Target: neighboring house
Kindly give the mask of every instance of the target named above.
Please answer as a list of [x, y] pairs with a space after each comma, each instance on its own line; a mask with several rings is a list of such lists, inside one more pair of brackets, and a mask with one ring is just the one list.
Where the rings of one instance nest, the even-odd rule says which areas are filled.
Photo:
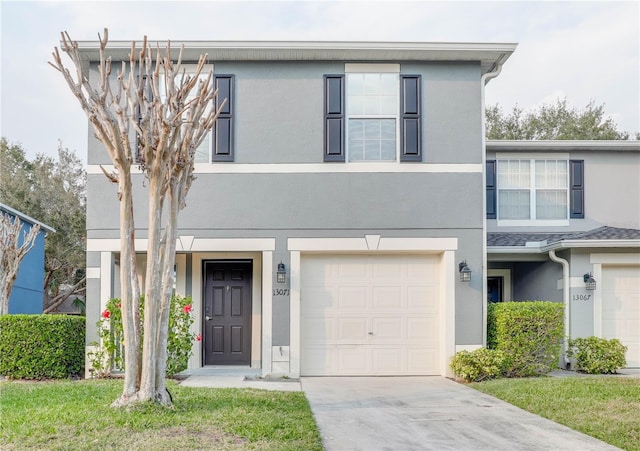
[[[229, 100], [212, 133], [198, 151], [194, 182], [180, 217], [176, 269], [176, 291], [193, 297], [194, 332], [202, 333], [203, 341], [195, 343], [191, 368], [212, 365], [243, 365], [260, 368], [263, 375], [383, 375], [450, 374], [449, 360], [456, 351], [482, 347], [486, 334], [484, 178], [484, 87], [516, 48], [513, 44], [286, 42], [185, 42], [184, 61], [196, 61], [199, 54], [207, 53], [222, 97]], [[88, 151], [87, 210], [87, 344], [97, 339], [96, 324], [108, 298], [119, 295], [119, 224], [116, 189], [102, 173], [111, 163], [102, 145], [90, 133]], [[136, 233], [141, 270], [147, 237], [144, 177], [135, 173]], [[87, 62], [89, 79], [97, 80], [98, 42], [80, 42], [80, 50]], [[110, 43], [108, 51], [115, 61], [128, 60], [130, 42]], [[461, 281], [462, 269], [471, 271], [470, 282]]]
[[608, 338], [618, 338], [628, 347], [627, 360], [628, 367], [640, 367], [640, 141], [488, 141], [487, 146], [487, 224], [488, 297], [490, 301], [517, 300], [549, 300], [565, 303], [566, 328], [568, 336], [575, 338], [593, 335]]
[[21, 237], [19, 244], [23, 243], [24, 231], [28, 232], [33, 225], [40, 225], [40, 230], [35, 240], [33, 248], [26, 254], [21, 262], [17, 276], [13, 286], [9, 300], [9, 314], [41, 314], [43, 311], [44, 291], [43, 287], [44, 281], [45, 239], [46, 233], [53, 233], [54, 229], [0, 202], [0, 212], [8, 215], [12, 218], [18, 218], [22, 223]]

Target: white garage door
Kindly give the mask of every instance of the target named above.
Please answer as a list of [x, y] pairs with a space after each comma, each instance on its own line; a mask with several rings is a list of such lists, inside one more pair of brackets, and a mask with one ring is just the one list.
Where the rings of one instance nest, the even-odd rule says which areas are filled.
[[439, 374], [438, 362], [440, 338], [438, 289], [439, 258], [435, 256], [359, 255], [354, 256], [336, 255], [314, 255], [301, 258], [301, 375], [424, 375]]
[[611, 266], [602, 268], [602, 334], [604, 338], [618, 338], [628, 349], [626, 358], [628, 367], [640, 367], [640, 266], [634, 265], [632, 266]]

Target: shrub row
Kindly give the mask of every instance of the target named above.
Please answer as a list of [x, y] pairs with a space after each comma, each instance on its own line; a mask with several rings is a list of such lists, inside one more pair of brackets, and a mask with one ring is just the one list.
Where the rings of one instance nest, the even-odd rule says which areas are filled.
[[2, 315], [0, 319], [0, 375], [17, 379], [37, 379], [66, 378], [83, 375], [85, 358], [85, 318], [65, 315]]
[[[501, 376], [510, 377], [522, 377], [546, 374], [556, 367], [560, 356], [564, 335], [563, 304], [542, 301], [532, 302], [507, 302], [488, 305], [487, 338], [488, 349], [479, 349], [471, 352], [461, 351], [454, 356], [450, 365], [454, 374], [465, 381], [480, 381]], [[567, 356], [576, 358], [577, 370], [592, 374], [614, 373], [626, 365], [625, 355], [627, 348], [617, 339], [609, 340], [592, 336], [568, 341]]]

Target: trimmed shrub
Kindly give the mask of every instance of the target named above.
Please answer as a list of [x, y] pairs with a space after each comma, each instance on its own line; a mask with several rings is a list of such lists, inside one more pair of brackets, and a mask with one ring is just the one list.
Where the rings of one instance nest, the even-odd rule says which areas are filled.
[[65, 315], [46, 315], [6, 315], [0, 316], [0, 374], [14, 379], [55, 379], [66, 378], [83, 375], [85, 359], [85, 318]]
[[609, 340], [593, 336], [585, 338], [580, 338], [569, 340], [569, 348], [567, 354], [570, 358], [575, 356], [578, 370], [589, 374], [609, 374], [616, 373], [617, 369], [622, 368], [626, 366], [626, 355], [627, 347], [623, 345], [619, 340], [614, 338]]
[[505, 361], [505, 356], [501, 350], [481, 348], [470, 352], [465, 350], [455, 354], [450, 364], [451, 369], [456, 376], [468, 382], [478, 382], [484, 380], [498, 377], [502, 374]]
[[488, 344], [490, 348], [501, 350], [506, 356], [505, 375], [509, 377], [525, 377], [545, 374], [557, 367], [561, 351], [564, 334], [564, 306], [560, 303], [541, 301], [531, 301], [527, 302], [506, 302], [490, 304], [488, 311]]

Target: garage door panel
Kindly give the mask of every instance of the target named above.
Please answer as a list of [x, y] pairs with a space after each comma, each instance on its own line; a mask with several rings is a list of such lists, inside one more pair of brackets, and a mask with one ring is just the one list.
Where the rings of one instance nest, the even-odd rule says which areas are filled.
[[364, 286], [348, 286], [346, 287], [341, 287], [337, 289], [338, 294], [337, 305], [334, 300], [333, 306], [338, 310], [349, 309], [354, 309], [361, 310], [366, 308], [368, 303], [368, 287]]
[[404, 339], [403, 332], [406, 329], [403, 323], [406, 321], [401, 317], [373, 317], [371, 321], [371, 331], [373, 335], [370, 336], [372, 343], [381, 343], [400, 342]]
[[348, 344], [365, 342], [367, 338], [368, 326], [367, 318], [358, 317], [354, 318], [336, 318], [337, 326], [337, 343], [343, 343]]
[[606, 338], [617, 338], [628, 348], [626, 358], [628, 367], [640, 367], [640, 266], [634, 265], [627, 266], [606, 266], [602, 268], [602, 335]]
[[[439, 261], [438, 256], [376, 255], [303, 255], [301, 259], [301, 374], [306, 375], [407, 375], [438, 374], [439, 333], [438, 287]], [[316, 322], [325, 322], [321, 328]], [[322, 306], [312, 304], [318, 301]]]
[[372, 369], [372, 373], [376, 375], [388, 375], [395, 374], [398, 368], [403, 367], [403, 361], [406, 360], [406, 352], [400, 347], [376, 347], [371, 349]]
[[438, 314], [438, 305], [435, 287], [429, 286], [409, 286], [407, 289], [407, 309], [412, 313], [421, 313]]
[[356, 346], [335, 347], [335, 352], [337, 356], [337, 360], [338, 368], [334, 369], [334, 374], [358, 375], [362, 375], [362, 369], [369, 366], [368, 350], [366, 347]]
[[407, 318], [407, 339], [411, 342], [416, 341], [426, 343], [430, 343], [437, 342], [439, 335], [438, 318], [432, 317], [425, 317], [421, 318]]
[[398, 286], [384, 286], [382, 287], [376, 286], [372, 288], [372, 309], [376, 311], [383, 310], [388, 310], [395, 311], [403, 307], [403, 303], [402, 288]]

